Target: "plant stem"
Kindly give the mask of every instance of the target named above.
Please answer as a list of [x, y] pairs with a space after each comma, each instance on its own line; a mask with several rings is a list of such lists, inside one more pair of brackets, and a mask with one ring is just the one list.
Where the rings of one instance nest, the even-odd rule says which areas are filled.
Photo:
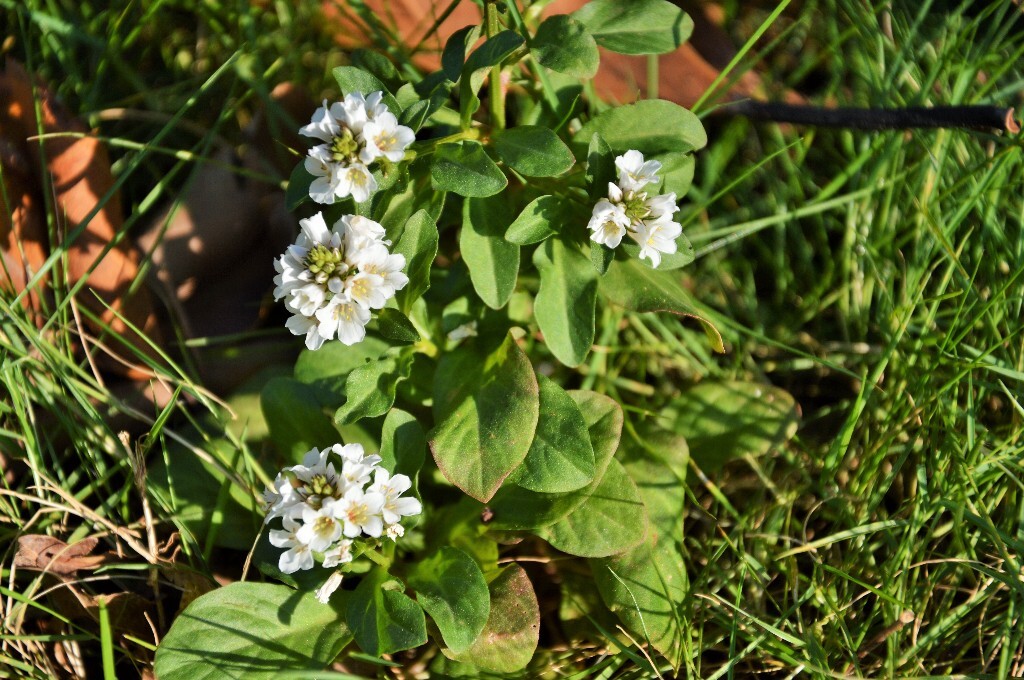
[[[504, 95], [501, 79], [501, 65], [496, 65], [491, 69], [490, 76], [489, 101], [491, 122], [494, 129], [500, 130], [505, 128], [505, 118]], [[488, 0], [486, 7], [486, 33], [488, 38], [494, 37], [500, 30], [496, 0]]]
[[848, 107], [830, 108], [748, 101], [741, 101], [718, 108], [714, 115], [739, 115], [758, 121], [766, 121], [825, 127], [833, 127], [876, 130], [918, 128], [952, 128], [993, 129], [1016, 133], [1021, 129], [1013, 116], [1013, 108], [993, 106], [954, 106], [887, 108], [860, 108]]

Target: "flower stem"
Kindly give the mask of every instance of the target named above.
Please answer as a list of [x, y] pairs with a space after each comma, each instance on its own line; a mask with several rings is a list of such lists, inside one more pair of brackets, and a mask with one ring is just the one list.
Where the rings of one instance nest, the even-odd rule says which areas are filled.
[[378, 565], [386, 569], [390, 567], [392, 561], [374, 549], [367, 549], [361, 554]]
[[[491, 69], [490, 76], [489, 101], [491, 122], [494, 129], [505, 129], [505, 112], [504, 91], [502, 86], [501, 65], [496, 65]], [[501, 30], [498, 17], [498, 8], [495, 0], [488, 0], [485, 10], [486, 14], [486, 37], [491, 38]]]

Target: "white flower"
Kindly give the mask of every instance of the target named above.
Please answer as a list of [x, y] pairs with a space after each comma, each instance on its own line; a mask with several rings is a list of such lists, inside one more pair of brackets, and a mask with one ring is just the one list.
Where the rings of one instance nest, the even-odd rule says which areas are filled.
[[402, 270], [406, 263], [404, 256], [390, 253], [384, 228], [378, 223], [362, 216], [344, 215], [329, 228], [321, 212], [300, 222], [301, 231], [296, 240], [273, 264], [276, 269], [274, 299], [284, 299], [286, 308], [294, 314], [285, 324], [294, 335], [304, 335], [308, 349], [316, 350], [326, 341], [336, 337], [348, 346], [362, 340], [373, 309], [381, 309], [409, 280]]
[[331, 112], [326, 99], [325, 99], [322, 106], [316, 109], [309, 124], [300, 128], [299, 133], [305, 136], [315, 138], [325, 142], [331, 142], [336, 135], [340, 132], [340, 125], [338, 120]]
[[385, 499], [380, 511], [386, 524], [395, 524], [401, 521], [401, 517], [420, 514], [422, 507], [420, 502], [414, 497], [400, 497], [403, 493], [411, 488], [411, 481], [409, 477], [403, 474], [398, 474], [391, 477], [388, 471], [378, 467], [375, 473], [374, 484], [370, 487], [370, 491], [378, 493]]
[[342, 466], [342, 477], [345, 483], [345, 489], [356, 487], [362, 489], [370, 480], [371, 476], [376, 468], [375, 464], [369, 463], [365, 461], [344, 460]]
[[286, 308], [291, 312], [307, 317], [312, 317], [318, 309], [323, 306], [325, 299], [325, 292], [322, 286], [311, 283], [307, 283], [292, 290], [285, 303]]
[[328, 550], [324, 552], [324, 557], [322, 565], [326, 568], [331, 568], [343, 564], [351, 562], [353, 558], [351, 551], [352, 541], [348, 539], [341, 539], [332, 547]]
[[675, 193], [652, 195], [645, 190], [646, 185], [658, 182], [661, 165], [657, 160], [645, 161], [642, 153], [636, 150], [630, 150], [615, 159], [615, 164], [619, 171], [618, 183], [608, 183], [608, 197], [598, 201], [594, 207], [588, 226], [591, 232], [591, 240], [612, 248], [618, 247], [626, 233], [641, 246], [639, 257], [649, 259], [654, 267], [660, 266], [662, 254], [674, 253], [678, 250], [675, 241], [681, 234], [681, 225], [672, 221], [672, 217], [678, 210]]
[[362, 271], [346, 279], [344, 289], [349, 299], [364, 307], [371, 309], [382, 309], [393, 293], [387, 295], [384, 288], [384, 278], [378, 275]]
[[262, 495], [264, 509], [267, 514], [264, 523], [269, 523], [273, 518], [287, 516], [293, 508], [303, 501], [289, 478], [279, 473], [275, 479], [273, 486], [268, 486]]
[[[377, 245], [390, 246], [391, 242], [384, 239], [386, 233], [384, 227], [375, 221], [359, 215], [345, 215], [336, 223], [336, 227], [343, 235], [346, 252], [356, 254], [361, 257], [364, 251]], [[351, 263], [356, 264], [357, 260]]]
[[658, 181], [657, 173], [661, 170], [661, 163], [653, 160], [645, 162], [643, 154], [636, 150], [630, 150], [615, 159], [615, 164], [619, 171], [619, 185], [623, 190], [634, 191], [642, 189], [645, 185]]
[[645, 205], [650, 212], [645, 221], [656, 221], [664, 219], [670, 219], [679, 209], [676, 202], [676, 194], [673, 192], [668, 194], [650, 197], [645, 200]]
[[631, 235], [641, 247], [639, 254], [640, 259], [649, 258], [653, 267], [658, 267], [661, 261], [662, 254], [671, 254], [677, 252], [677, 245], [675, 240], [681, 235], [682, 227], [678, 223], [666, 220], [643, 222]]
[[400, 524], [390, 524], [385, 529], [385, 535], [393, 541], [397, 542], [397, 538], [404, 536], [405, 531], [403, 526]]
[[383, 530], [383, 523], [380, 512], [385, 500], [381, 493], [367, 492], [357, 487], [353, 487], [346, 491], [340, 502], [341, 512], [340, 517], [344, 524], [344, 535], [349, 538], [353, 538], [363, 533], [375, 538], [379, 537]]
[[294, 315], [285, 322], [285, 327], [297, 336], [305, 335], [305, 346], [309, 349], [314, 351], [319, 349], [325, 341], [331, 339], [331, 337], [321, 335], [319, 331], [319, 321], [314, 317], [307, 317], [300, 315]]
[[324, 143], [311, 148], [304, 162], [305, 170], [315, 177], [309, 188], [309, 196], [318, 203], [329, 204], [351, 195], [356, 202], [365, 202], [377, 189], [377, 183], [369, 166], [382, 157], [397, 163], [404, 158], [405, 150], [415, 137], [411, 129], [398, 124], [397, 119], [383, 102], [383, 92], [376, 92], [364, 97], [363, 93], [353, 92], [346, 95], [342, 101], [328, 105], [326, 100], [314, 113], [310, 123], [300, 128], [300, 133]]
[[588, 227], [592, 232], [590, 239], [613, 249], [618, 246], [626, 232], [626, 228], [630, 225], [630, 221], [626, 215], [624, 206], [618, 203], [613, 203], [602, 199], [595, 205]]
[[311, 569], [314, 565], [311, 549], [296, 536], [302, 525], [290, 516], [286, 516], [282, 519], [284, 530], [271, 530], [269, 534], [269, 541], [275, 547], [288, 549], [279, 557], [278, 569], [287, 575], [300, 570]]
[[[322, 586], [315, 591], [315, 595], [318, 601], [323, 604], [327, 604], [331, 595], [339, 588], [343, 580], [343, 576], [341, 572], [336, 571], [331, 574]], [[327, 566], [327, 561], [325, 558], [323, 566]]]
[[303, 507], [301, 516], [303, 521], [302, 527], [297, 530], [295, 534], [296, 539], [308, 545], [310, 549], [316, 552], [323, 552], [342, 535], [342, 523], [337, 520], [341, 510], [340, 503], [333, 498], [327, 498], [322, 501], [320, 508], [315, 508], [308, 506]]
[[366, 144], [364, 162], [369, 162], [375, 158], [382, 156], [395, 163], [400, 162], [404, 157], [406, 148], [416, 139], [412, 130], [405, 126], [399, 125], [396, 116], [389, 112], [384, 112], [373, 120], [366, 123], [362, 131]]
[[335, 444], [331, 450], [345, 461], [350, 461], [356, 463], [363, 463], [371, 467], [378, 465], [383, 460], [380, 456], [376, 454], [367, 455], [362, 445], [358, 443], [352, 443], [347, 445]]
[[354, 164], [339, 170], [338, 193], [340, 197], [351, 195], [356, 202], [366, 202], [378, 187], [376, 180], [365, 165], [359, 164]]
[[402, 270], [406, 267], [406, 260], [403, 254], [391, 254], [380, 242], [368, 247], [361, 252], [357, 262], [360, 271], [378, 275], [382, 278], [381, 291], [388, 300], [408, 284], [409, 280]]
[[330, 339], [336, 336], [344, 344], [350, 346], [362, 340], [365, 336], [365, 326], [370, 320], [370, 310], [349, 299], [345, 294], [336, 294], [325, 307], [317, 311], [316, 317], [319, 322], [318, 331], [321, 336]]

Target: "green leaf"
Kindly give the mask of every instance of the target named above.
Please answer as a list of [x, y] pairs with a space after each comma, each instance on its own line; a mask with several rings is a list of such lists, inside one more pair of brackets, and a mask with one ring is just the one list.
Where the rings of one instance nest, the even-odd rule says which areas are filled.
[[351, 423], [363, 418], [383, 415], [390, 409], [394, 402], [398, 382], [409, 377], [413, 356], [410, 352], [395, 356], [387, 356], [374, 362], [356, 368], [347, 377], [345, 391], [348, 400], [335, 412], [335, 421], [340, 424]]
[[346, 619], [358, 646], [366, 653], [377, 657], [417, 647], [427, 642], [425, 617], [422, 609], [416, 602], [398, 590], [389, 588], [391, 579], [385, 570], [375, 568], [363, 576], [359, 584], [349, 597]]
[[291, 460], [300, 461], [304, 453], [314, 447], [323, 447], [337, 442], [339, 434], [323, 411], [315, 389], [292, 378], [279, 377], [269, 380], [261, 392], [261, 407], [270, 431], [270, 436], [277, 449]]
[[543, 126], [524, 125], [495, 132], [492, 137], [496, 151], [509, 166], [524, 175], [532, 177], [553, 177], [567, 172], [575, 164], [575, 159], [568, 147], [553, 131]]
[[365, 96], [377, 91], [382, 91], [382, 101], [396, 117], [402, 113], [402, 109], [395, 98], [381, 80], [372, 74], [354, 66], [338, 66], [333, 69], [332, 73], [343, 95], [356, 92], [361, 93]]
[[678, 670], [682, 662], [683, 638], [691, 633], [684, 609], [687, 601], [688, 582], [683, 566], [683, 559], [675, 542], [650, 540], [629, 551], [616, 556], [590, 561], [595, 583], [605, 603], [634, 634], [647, 641]]
[[685, 12], [666, 0], [593, 0], [572, 15], [584, 25], [600, 46], [617, 53], [635, 55], [668, 53], [676, 49], [690, 37], [693, 29], [693, 21]]
[[540, 615], [538, 601], [532, 585], [525, 571], [517, 563], [504, 568], [490, 584], [490, 612], [486, 625], [474, 644], [459, 655], [450, 650], [442, 650], [448, 657], [470, 663], [483, 670], [498, 673], [514, 673], [526, 667], [536, 650], [539, 639]]
[[518, 245], [526, 245], [539, 242], [558, 232], [564, 218], [563, 200], [550, 195], [545, 195], [537, 198], [529, 203], [507, 229], [504, 236], [505, 240]]
[[602, 276], [607, 273], [609, 267], [614, 258], [614, 250], [600, 243], [590, 242], [590, 257], [591, 263], [597, 273]]
[[489, 69], [500, 64], [517, 50], [524, 42], [523, 38], [514, 30], [504, 30], [488, 39], [468, 57], [462, 70], [463, 91], [473, 95], [477, 94]]
[[622, 408], [610, 397], [587, 391], [569, 391], [569, 395], [576, 403], [584, 417], [595, 456], [594, 478], [585, 488], [567, 493], [538, 493], [513, 484], [504, 485], [488, 505], [494, 515], [489, 526], [501, 530], [532, 530], [555, 523], [580, 506], [597, 487], [604, 475], [619, 445], [623, 421]]
[[420, 338], [415, 328], [408, 318], [400, 311], [390, 308], [380, 309], [377, 316], [377, 331], [385, 338], [399, 344], [411, 344], [417, 342]]
[[453, 654], [463, 653], [475, 642], [487, 622], [490, 611], [490, 596], [487, 583], [480, 568], [474, 559], [461, 550], [451, 547], [442, 547], [439, 551], [428, 558], [420, 560], [409, 575], [408, 584], [416, 593], [417, 600], [431, 617], [440, 631], [445, 644]]
[[582, 24], [569, 15], [554, 15], [542, 22], [531, 42], [531, 52], [538, 62], [549, 69], [581, 79], [592, 78], [597, 73], [600, 57], [595, 39]]
[[[380, 449], [381, 465], [393, 474], [403, 474], [409, 477], [412, 482], [412, 495], [421, 500], [418, 485], [418, 476], [424, 462], [427, 445], [424, 432], [418, 421], [410, 414], [400, 409], [392, 408], [385, 418], [381, 434]], [[407, 529], [417, 525], [422, 515], [414, 515], [403, 519], [403, 524]]]
[[665, 413], [675, 431], [685, 435], [693, 458], [704, 471], [716, 470], [730, 460], [747, 455], [761, 456], [790, 439], [797, 429], [799, 417], [797, 406], [792, 396], [780, 388], [764, 384], [735, 381], [714, 382], [706, 381], [686, 390], [666, 408]]
[[436, 371], [433, 409], [436, 426], [431, 434], [430, 447], [439, 469], [450, 482], [482, 503], [490, 500], [506, 478], [526, 457], [535, 433], [539, 416], [539, 388], [531, 363], [510, 335], [495, 351], [485, 354], [477, 347], [466, 345], [443, 356]]
[[675, 193], [678, 201], [682, 199], [690, 188], [694, 174], [695, 160], [692, 153], [671, 152], [658, 155], [657, 159], [663, 164], [660, 173], [663, 179], [660, 194]]
[[662, 100], [644, 100], [630, 105], [610, 108], [587, 122], [574, 137], [573, 141], [580, 154], [590, 144], [593, 134], [599, 133], [615, 153], [622, 153], [631, 149], [641, 150], [646, 156], [666, 152], [690, 152], [704, 147], [707, 142], [706, 133], [700, 121], [693, 113], [674, 103]]
[[399, 118], [399, 123], [408, 127], [417, 133], [432, 115], [442, 108], [448, 98], [448, 93], [443, 87], [432, 92], [428, 98], [415, 101], [404, 110]]
[[568, 247], [558, 239], [549, 239], [534, 251], [533, 261], [540, 274], [540, 286], [534, 305], [536, 319], [548, 348], [560, 362], [567, 366], [578, 366], [586, 357], [594, 340], [597, 287], [597, 277], [591, 264], [574, 249]]
[[636, 437], [623, 438], [623, 454], [620, 458], [627, 472], [637, 485], [646, 508], [650, 522], [660, 540], [663, 536], [667, 540], [681, 540], [686, 503], [686, 489], [685, 484], [689, 454], [687, 442], [681, 434], [663, 429], [649, 420], [638, 424]]
[[299, 162], [293, 170], [290, 176], [285, 197], [287, 210], [291, 212], [304, 202], [309, 199], [309, 188], [315, 177], [306, 170], [303, 162]]
[[466, 54], [469, 49], [480, 37], [482, 27], [478, 25], [470, 25], [456, 31], [448, 39], [443, 50], [441, 60], [443, 73], [448, 80], [455, 82], [459, 80], [465, 61]]
[[714, 350], [721, 353], [725, 351], [721, 336], [713, 324], [696, 313], [690, 301], [690, 295], [682, 286], [675, 275], [667, 271], [654, 270], [635, 259], [614, 262], [604, 277], [599, 280], [599, 290], [604, 297], [614, 304], [636, 312], [667, 312], [693, 318], [700, 322]]
[[588, 493], [583, 503], [559, 521], [535, 532], [560, 551], [583, 557], [604, 557], [625, 551], [643, 541], [647, 530], [647, 518], [643, 501], [635, 484], [619, 461], [613, 459], [599, 485]]
[[219, 680], [228, 676], [270, 680], [280, 677], [282, 669], [324, 671], [352, 638], [339, 613], [346, 595], [336, 592], [329, 605], [322, 604], [311, 594], [300, 593], [281, 585], [246, 582], [236, 582], [197, 598], [178, 616], [157, 649], [154, 670], [161, 680]]
[[[377, 51], [363, 48], [357, 48], [351, 52], [349, 56], [351, 65], [368, 73], [375, 77], [392, 92], [402, 85], [402, 78], [397, 69], [387, 56]], [[392, 110], [393, 114], [398, 115], [396, 111]]]
[[493, 309], [503, 308], [515, 289], [520, 263], [520, 249], [518, 245], [506, 241], [503, 235], [511, 219], [507, 199], [503, 194], [483, 199], [465, 199], [463, 207], [463, 225], [460, 235], [460, 250], [469, 272], [475, 290], [483, 302]]
[[380, 357], [390, 347], [387, 343], [370, 335], [351, 347], [339, 342], [326, 343], [318, 350], [303, 349], [295, 363], [294, 376], [298, 381], [313, 387], [319, 400], [322, 405], [335, 408], [344, 401], [344, 384], [349, 373], [354, 369]]
[[415, 301], [420, 298], [430, 285], [430, 270], [437, 253], [439, 236], [435, 221], [426, 210], [420, 209], [409, 218], [405, 225], [401, 235], [394, 244], [393, 253], [402, 254], [406, 259], [405, 272], [410, 282], [395, 295], [402, 312], [408, 313]]
[[598, 131], [594, 131], [591, 136], [588, 143], [587, 158], [586, 182], [592, 199], [607, 198], [608, 194], [608, 183], [616, 181], [617, 177], [613, 154], [611, 148]]
[[401, 409], [393, 408], [388, 413], [384, 421], [381, 438], [380, 453], [383, 467], [395, 474], [405, 474], [414, 480], [424, 462], [427, 445], [425, 435], [421, 426], [415, 417]]
[[590, 441], [587, 423], [579, 407], [568, 393], [548, 378], [538, 374], [540, 413], [536, 434], [525, 459], [508, 480], [519, 486], [532, 491], [547, 493], [563, 493], [579, 489], [593, 482], [596, 470], [594, 449]]
[[431, 168], [432, 187], [438, 191], [449, 191], [467, 197], [487, 197], [501, 192], [509, 182], [500, 168], [488, 157], [481, 143], [468, 140], [453, 144], [443, 144], [437, 149]]

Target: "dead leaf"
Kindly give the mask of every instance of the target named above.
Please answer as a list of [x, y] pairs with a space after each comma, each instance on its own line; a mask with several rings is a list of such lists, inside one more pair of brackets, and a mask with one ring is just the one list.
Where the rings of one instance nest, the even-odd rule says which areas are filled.
[[75, 576], [79, 570], [92, 570], [106, 563], [108, 559], [108, 555], [90, 555], [98, 543], [98, 538], [90, 537], [70, 545], [52, 536], [30, 534], [21, 536], [17, 540], [18, 549], [14, 557], [14, 566], [25, 569], [45, 571], [60, 576]]

